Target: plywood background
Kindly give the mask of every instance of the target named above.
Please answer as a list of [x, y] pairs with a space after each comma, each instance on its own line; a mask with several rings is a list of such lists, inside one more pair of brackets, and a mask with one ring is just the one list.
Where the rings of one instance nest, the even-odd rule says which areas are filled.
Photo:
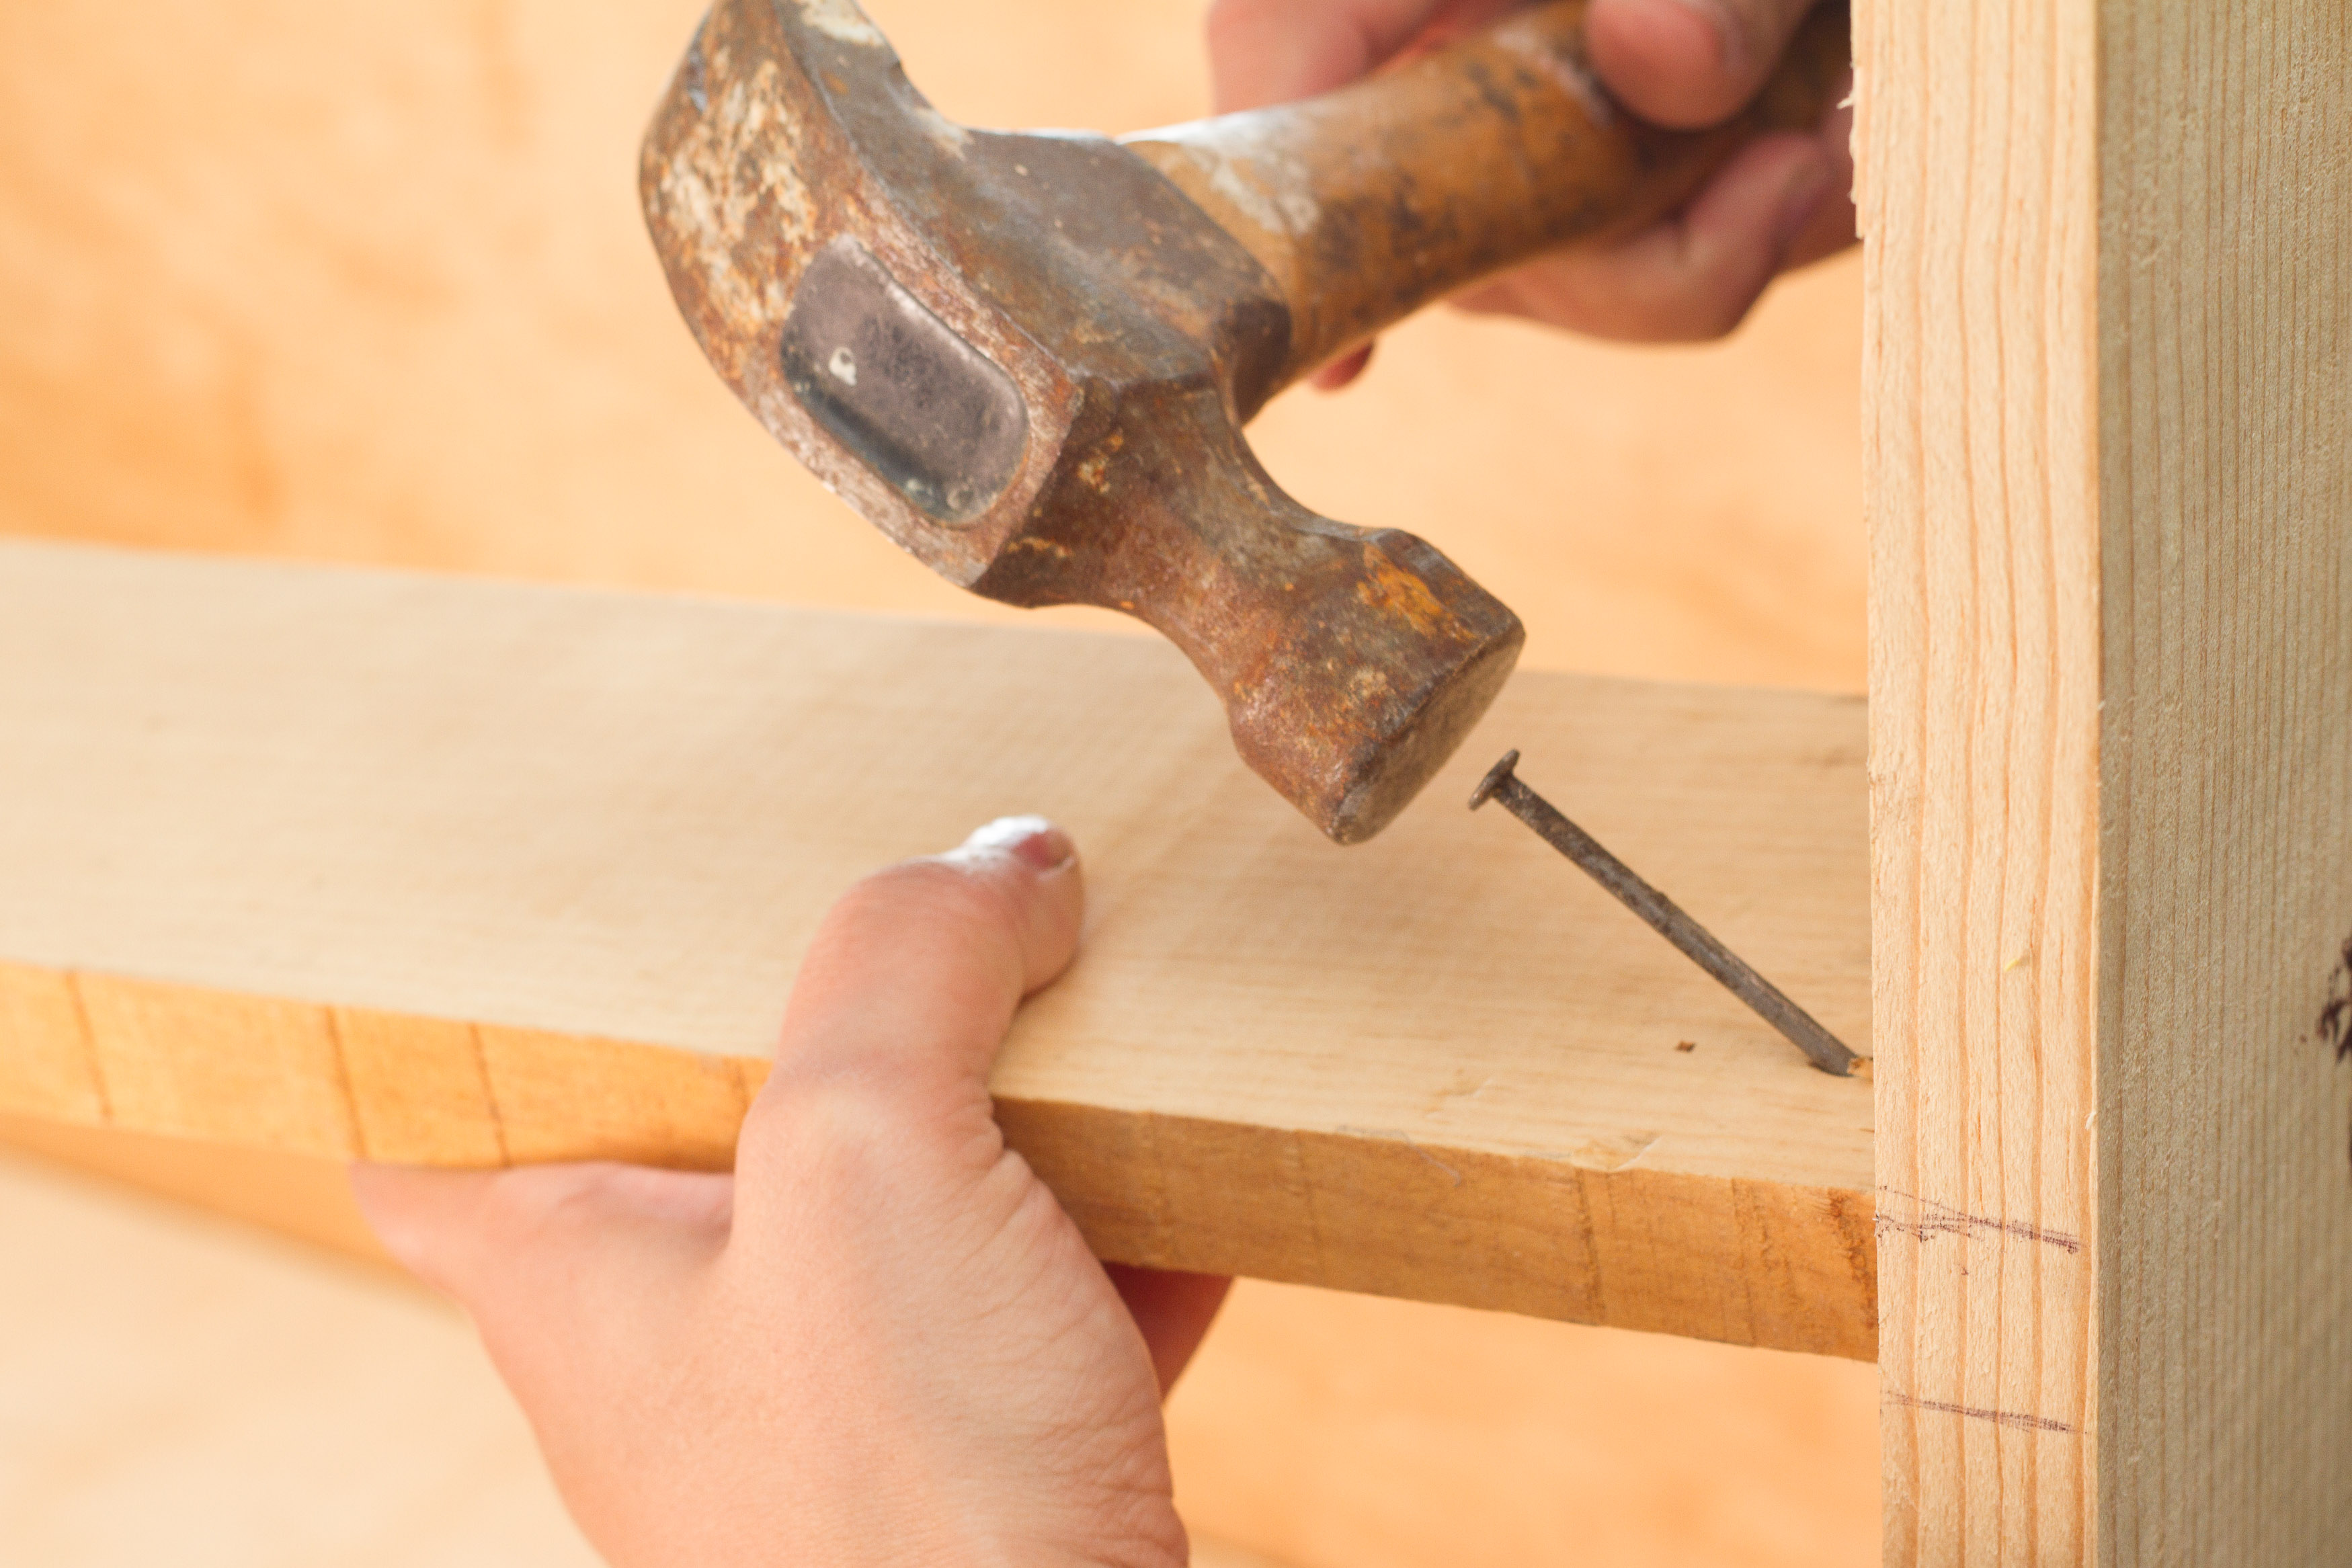
[[[67, 0], [0, 17], [0, 530], [639, 585], [956, 615], [1013, 615], [940, 585], [821, 492], [730, 402], [675, 319], [634, 211], [634, 140], [693, 22], [692, 0], [557, 5], [539, 0], [366, 0], [329, 7], [242, 0], [121, 9]], [[1859, 690], [1864, 651], [1857, 406], [1859, 290], [1850, 261], [1786, 284], [1738, 339], [1714, 350], [1626, 350], [1440, 314], [1395, 333], [1359, 389], [1283, 399], [1253, 429], [1268, 466], [1306, 502], [1347, 520], [1423, 532], [1522, 612], [1535, 665]], [[1558, 1562], [1856, 1564], [1875, 1560], [1875, 1375], [1865, 1367], [1264, 1288], [1242, 1290], [1171, 1413], [1187, 1510], [1210, 1530], [1305, 1565]], [[1206, 99], [1194, 0], [1089, 6], [1068, 0], [879, 0], [871, 8], [938, 103], [969, 120], [1129, 129], [1199, 113]], [[331, 1169], [16, 1126], [14, 1140], [367, 1252]], [[215, 1449], [143, 1406], [142, 1463], [84, 1475], [172, 1532]], [[330, 1376], [291, 1392], [218, 1347], [207, 1398], [301, 1399], [314, 1426], [349, 1420]], [[0, 1205], [14, 1280], [64, 1278], [56, 1236]], [[44, 1333], [120, 1335], [121, 1322], [88, 1313], [42, 1317]], [[118, 1292], [142, 1294], [142, 1243], [125, 1241]], [[10, 1334], [25, 1326], [38, 1290], [0, 1294]], [[259, 1498], [278, 1484], [261, 1465], [241, 1472]], [[419, 1353], [417, 1376], [468, 1376]], [[0, 1428], [12, 1465], [33, 1432]]]

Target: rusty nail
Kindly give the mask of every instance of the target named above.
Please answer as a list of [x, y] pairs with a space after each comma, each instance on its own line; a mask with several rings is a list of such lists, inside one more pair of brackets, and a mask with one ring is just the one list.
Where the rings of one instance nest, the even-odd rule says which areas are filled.
[[1492, 799], [1582, 870], [1801, 1051], [1815, 1068], [1836, 1076], [1851, 1076], [1858, 1058], [1819, 1022], [1665, 896], [1517, 778], [1514, 771], [1520, 754], [1515, 749], [1507, 753], [1478, 784], [1468, 803], [1474, 811]]

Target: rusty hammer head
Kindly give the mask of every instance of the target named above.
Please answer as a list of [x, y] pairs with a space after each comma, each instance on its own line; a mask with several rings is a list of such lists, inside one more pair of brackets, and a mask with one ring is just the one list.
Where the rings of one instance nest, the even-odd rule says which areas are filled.
[[1507, 677], [1524, 636], [1517, 618], [1427, 544], [1395, 530], [1367, 532], [1318, 517], [1280, 493], [1239, 434], [1286, 371], [1292, 317], [1279, 287], [1253, 255], [1142, 158], [1097, 135], [971, 131], [942, 119], [912, 87], [880, 32], [847, 0], [717, 0], [659, 109], [646, 141], [640, 183], [648, 222], [680, 308], [714, 366], [766, 427], [869, 520], [953, 582], [1013, 604], [1093, 603], [1132, 612], [1175, 641], [1221, 695], [1239, 754], [1331, 838], [1351, 843], [1380, 831], [1446, 759]]

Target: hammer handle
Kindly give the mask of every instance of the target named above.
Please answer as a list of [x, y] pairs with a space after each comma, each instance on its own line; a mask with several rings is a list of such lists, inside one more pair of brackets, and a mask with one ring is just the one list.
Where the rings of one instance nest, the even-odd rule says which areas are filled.
[[1813, 129], [1831, 106], [1851, 57], [1845, 5], [1834, 2], [1813, 12], [1759, 96], [1732, 121], [1703, 131], [1668, 131], [1637, 120], [1609, 98], [1588, 64], [1582, 34], [1587, 0], [1553, 0], [1363, 81], [1315, 99], [1136, 134], [1123, 143], [1173, 182], [1252, 253], [1284, 291], [1292, 315], [1289, 350], [1267, 395], [1429, 303], [1549, 249], [1621, 238], [1671, 213], [1743, 144], [1766, 131]]

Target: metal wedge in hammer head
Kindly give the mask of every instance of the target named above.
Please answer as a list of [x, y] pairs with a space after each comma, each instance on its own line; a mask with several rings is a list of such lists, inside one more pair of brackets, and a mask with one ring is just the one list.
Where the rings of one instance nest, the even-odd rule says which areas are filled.
[[971, 130], [944, 119], [914, 89], [883, 36], [849, 0], [717, 0], [646, 133], [640, 185], [650, 229], [681, 309], [712, 364], [764, 425], [870, 521], [953, 582], [1012, 604], [1099, 604], [1138, 615], [1181, 647], [1221, 696], [1241, 757], [1338, 842], [1367, 839], [1393, 818], [1447, 758], [1506, 681], [1524, 638], [1517, 618], [1419, 538], [1331, 522], [1284, 496], [1251, 455], [1240, 428], [1276, 391], [1424, 303], [1549, 246], [1622, 233], [1669, 210], [1748, 135], [1818, 117], [1843, 57], [1843, 33], [1804, 50], [1740, 123], [1702, 135], [1654, 131], [1611, 107], [1581, 63], [1580, 0], [1542, 6], [1401, 70], [1318, 100], [1129, 137]]

